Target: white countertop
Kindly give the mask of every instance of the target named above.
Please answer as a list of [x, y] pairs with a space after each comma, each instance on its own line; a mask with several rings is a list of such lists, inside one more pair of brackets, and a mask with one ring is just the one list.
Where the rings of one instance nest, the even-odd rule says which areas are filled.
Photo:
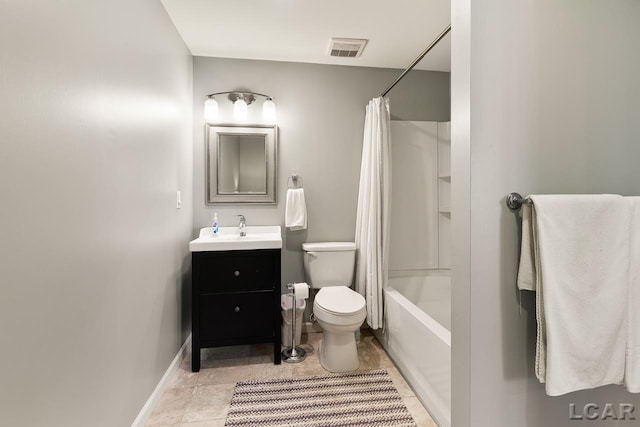
[[214, 237], [211, 227], [201, 228], [199, 237], [189, 243], [190, 252], [217, 251], [242, 250], [267, 249], [282, 249], [281, 226], [246, 226], [246, 236], [240, 237], [238, 227], [219, 227], [219, 234]]

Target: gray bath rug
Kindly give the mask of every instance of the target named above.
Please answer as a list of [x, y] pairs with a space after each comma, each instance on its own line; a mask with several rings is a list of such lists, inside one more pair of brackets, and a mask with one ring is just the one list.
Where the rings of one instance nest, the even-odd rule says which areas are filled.
[[226, 420], [225, 427], [327, 427], [331, 426], [350, 427], [418, 427], [402, 400], [385, 369], [359, 373], [337, 374], [298, 378], [277, 379], [262, 381], [250, 381], [237, 383]]

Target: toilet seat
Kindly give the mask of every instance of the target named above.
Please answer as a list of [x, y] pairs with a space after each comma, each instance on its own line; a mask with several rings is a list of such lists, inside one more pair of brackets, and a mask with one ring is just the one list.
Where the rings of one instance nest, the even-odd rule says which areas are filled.
[[366, 301], [360, 294], [345, 286], [331, 286], [322, 288], [315, 297], [314, 306], [314, 313], [317, 318], [328, 323], [345, 326], [357, 323], [361, 323], [366, 317]]
[[325, 310], [337, 315], [349, 315], [354, 314], [366, 307], [366, 302], [363, 296], [346, 286], [333, 286], [331, 287], [325, 287], [320, 290], [315, 297], [315, 302]]

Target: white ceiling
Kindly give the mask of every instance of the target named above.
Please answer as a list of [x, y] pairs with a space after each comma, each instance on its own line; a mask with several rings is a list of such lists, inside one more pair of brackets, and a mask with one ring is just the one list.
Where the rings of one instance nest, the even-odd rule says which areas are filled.
[[[194, 56], [203, 56], [237, 58], [392, 68], [406, 68], [418, 55], [450, 22], [450, 0], [161, 0], [184, 40]], [[330, 37], [370, 39], [360, 58], [334, 58], [327, 55]], [[450, 35], [447, 35], [415, 68], [425, 70], [450, 71]]]

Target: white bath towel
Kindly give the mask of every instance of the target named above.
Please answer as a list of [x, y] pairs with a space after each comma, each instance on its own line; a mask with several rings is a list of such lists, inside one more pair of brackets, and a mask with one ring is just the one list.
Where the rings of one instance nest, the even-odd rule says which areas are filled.
[[631, 205], [632, 213], [630, 240], [630, 276], [628, 310], [628, 325], [626, 359], [625, 376], [625, 385], [628, 391], [634, 393], [640, 393], [640, 197], [626, 197]]
[[[538, 332], [536, 351], [536, 375], [540, 381], [546, 383], [546, 394], [553, 396], [604, 385], [622, 383], [625, 369], [626, 321], [629, 274], [629, 229], [631, 217], [630, 205], [625, 198], [615, 195], [545, 195], [531, 197], [534, 206], [530, 211], [530, 245], [522, 248], [524, 257], [530, 257], [531, 261], [524, 260], [525, 268], [519, 273], [518, 284], [521, 289], [531, 288], [535, 284], [537, 308]], [[533, 266], [527, 271], [528, 264]]]
[[304, 190], [303, 188], [298, 188], [296, 189], [290, 189], [287, 191], [285, 212], [285, 226], [294, 231], [302, 230], [307, 228], [307, 214]]

